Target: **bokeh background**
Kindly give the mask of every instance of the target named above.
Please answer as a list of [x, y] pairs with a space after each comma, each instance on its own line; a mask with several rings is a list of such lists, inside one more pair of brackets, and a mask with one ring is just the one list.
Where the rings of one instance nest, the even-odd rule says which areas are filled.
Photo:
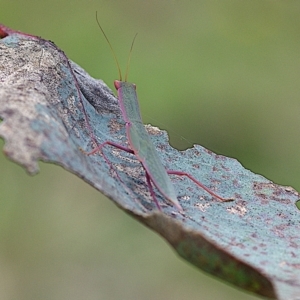
[[[128, 79], [136, 83], [144, 122], [168, 130], [172, 146], [181, 149], [191, 147], [195, 142], [217, 153], [236, 158], [247, 168], [283, 185], [290, 185], [300, 190], [299, 132], [300, 122], [300, 34], [299, 1], [233, 0], [202, 1], [170, 0], [139, 1], [135, 0], [86, 0], [68, 1], [64, 0], [42, 1], [0, 0], [0, 22], [12, 28], [54, 41], [73, 60], [83, 67], [93, 76], [102, 79], [112, 88], [114, 79], [119, 77], [109, 49], [95, 21], [95, 12], [98, 11], [99, 18], [117, 53], [124, 70], [133, 35], [138, 32]], [[0, 154], [0, 299], [70, 299], [74, 300], [115, 299], [247, 299], [258, 299], [208, 276], [179, 258], [161, 238], [118, 209], [113, 203], [76, 177], [55, 165], [40, 163], [41, 173], [32, 178], [20, 167]], [[0, 140], [1, 147], [5, 144]]]

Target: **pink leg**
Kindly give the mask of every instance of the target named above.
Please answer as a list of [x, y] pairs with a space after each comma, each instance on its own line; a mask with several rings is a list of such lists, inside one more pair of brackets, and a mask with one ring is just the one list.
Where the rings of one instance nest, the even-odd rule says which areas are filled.
[[185, 176], [187, 177], [203, 189], [213, 196], [218, 199], [222, 202], [227, 202], [235, 200], [233, 199], [229, 199], [223, 198], [219, 196], [212, 191], [201, 183], [192, 176], [189, 174], [185, 172], [179, 171], [167, 170], [167, 173], [170, 174], [181, 176]]
[[[102, 149], [105, 145], [109, 145], [125, 151], [129, 153], [134, 154], [134, 151], [129, 148], [123, 146], [116, 143], [110, 142], [111, 141], [107, 141], [99, 145], [94, 149], [90, 152], [85, 152], [84, 150], [80, 149], [84, 154], [88, 155], [92, 155], [99, 151], [101, 152], [106, 162], [109, 164], [110, 168], [113, 168], [111, 163], [102, 150]], [[161, 212], [161, 208], [155, 195], [152, 184], [151, 183], [150, 177], [144, 168], [146, 175], [147, 184], [149, 188], [150, 193], [159, 211], [160, 210]], [[118, 179], [121, 181], [122, 181], [118, 174], [117, 175]]]
[[[107, 141], [97, 146], [96, 148], [89, 152], [87, 152], [82, 149], [79, 149], [86, 155], [92, 155], [100, 151], [107, 164], [108, 164], [111, 170], [115, 170], [114, 169], [112, 164], [103, 151], [103, 149], [102, 149], [105, 145], [109, 145], [125, 151], [129, 153], [134, 154], [132, 150], [116, 143], [110, 142], [111, 141]], [[119, 180], [124, 184], [117, 171], [116, 174], [116, 175]]]
[[152, 184], [151, 183], [150, 177], [148, 173], [146, 171], [146, 178], [150, 193], [159, 211], [160, 210], [161, 212], [161, 208], [155, 195]]
[[106, 162], [109, 164], [110, 168], [113, 168], [111, 163], [102, 150], [102, 149], [105, 145], [109, 145], [117, 148], [121, 150], [125, 151], [129, 153], [134, 154], [133, 150], [130, 149], [119, 144], [108, 141], [105, 142], [97, 146], [96, 148], [89, 152], [87, 152], [82, 149], [79, 149], [86, 155], [92, 155], [98, 152], [99, 151], [101, 152]]
[[118, 144], [113, 142], [107, 141], [99, 145], [94, 149], [90, 152], [86, 152], [82, 150], [86, 155], [92, 155], [99, 151], [103, 152], [102, 151], [102, 148], [106, 145], [110, 145], [117, 148], [121, 150], [123, 150], [129, 153], [134, 154], [133, 150], [131, 150], [131, 149]]

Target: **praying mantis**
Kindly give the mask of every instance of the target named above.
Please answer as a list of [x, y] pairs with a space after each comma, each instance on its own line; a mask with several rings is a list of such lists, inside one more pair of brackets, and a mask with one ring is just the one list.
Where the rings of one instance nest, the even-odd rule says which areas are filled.
[[[96, 15], [97, 23], [110, 47], [117, 65], [119, 76], [119, 80], [115, 80], [114, 85], [117, 90], [120, 109], [126, 125], [126, 132], [129, 148], [110, 141], [106, 141], [96, 146], [91, 152], [86, 152], [80, 149], [84, 153], [88, 155], [92, 155], [100, 151], [108, 164], [112, 166], [103, 151], [103, 147], [107, 145], [117, 148], [133, 155], [141, 164], [145, 171], [146, 181], [151, 196], [155, 203], [158, 210], [162, 210], [155, 194], [153, 184], [158, 191], [180, 211], [184, 211], [177, 198], [177, 194], [169, 176], [172, 175], [186, 176], [201, 188], [210, 194], [221, 202], [232, 201], [232, 199], [223, 198], [218, 195], [205, 186], [191, 175], [185, 172], [172, 170], [166, 170], [162, 163], [158, 153], [147, 132], [142, 122], [136, 90], [136, 85], [127, 81], [128, 73], [133, 46], [136, 36], [134, 38], [130, 49], [125, 76], [125, 81], [122, 81], [122, 73], [114, 50], [99, 22]], [[0, 39], [12, 33], [18, 32], [2, 26], [0, 29]], [[76, 81], [76, 77], [67, 58], [63, 52], [62, 53]], [[84, 111], [85, 118], [89, 118], [88, 117], [82, 101], [83, 112]], [[92, 133], [92, 130], [87, 119], [87, 126]], [[28, 34], [20, 33], [20, 34], [36, 38], [36, 37]], [[55, 45], [49, 44], [56, 49]], [[79, 86], [76, 87], [79, 92]], [[92, 137], [95, 141], [93, 134]]]
[[178, 200], [176, 192], [169, 175], [174, 174], [172, 175], [186, 176], [196, 184], [214, 197], [223, 202], [232, 201], [232, 199], [223, 198], [218, 195], [205, 186], [191, 175], [185, 172], [172, 170], [166, 170], [162, 163], [158, 153], [147, 132], [142, 122], [136, 90], [136, 85], [127, 81], [130, 62], [133, 46], [136, 36], [134, 38], [130, 49], [124, 81], [122, 81], [122, 75], [118, 59], [110, 42], [98, 20], [96, 12], [96, 18], [98, 25], [104, 36], [111, 50], [119, 72], [119, 80], [114, 80], [114, 85], [117, 91], [119, 104], [122, 115], [126, 125], [126, 134], [129, 146], [129, 148], [110, 141], [105, 141], [90, 152], [84, 152], [88, 155], [92, 155], [100, 151], [109, 165], [110, 163], [104, 154], [102, 150], [104, 146], [108, 145], [119, 149], [134, 155], [136, 159], [140, 162], [145, 171], [146, 180], [151, 196], [155, 203], [157, 208], [161, 211], [161, 207], [155, 195], [153, 184], [157, 189], [158, 191], [180, 211], [184, 211]]

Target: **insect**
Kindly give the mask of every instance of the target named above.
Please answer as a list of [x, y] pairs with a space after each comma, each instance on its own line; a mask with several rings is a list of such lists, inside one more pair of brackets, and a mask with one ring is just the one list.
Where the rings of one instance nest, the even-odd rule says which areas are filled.
[[[107, 141], [99, 145], [90, 152], [86, 153], [88, 156], [94, 154], [100, 151], [103, 154], [102, 149], [104, 146], [109, 145], [127, 152], [133, 154], [142, 165], [146, 174], [146, 181], [151, 195], [158, 209], [162, 210], [154, 193], [153, 184], [161, 194], [181, 211], [183, 210], [177, 198], [177, 194], [169, 176], [171, 174], [188, 177], [200, 187], [222, 202], [226, 201], [230, 201], [233, 199], [226, 199], [219, 196], [206, 187], [189, 174], [185, 172], [169, 170], [165, 169], [155, 148], [142, 122], [136, 90], [136, 85], [127, 81], [129, 67], [133, 46], [136, 36], [134, 37], [129, 54], [124, 81], [122, 81], [122, 75], [119, 63], [118, 62], [117, 57], [109, 40], [99, 22], [96, 14], [96, 20], [111, 50], [119, 72], [119, 80], [113, 81], [118, 94], [118, 99], [122, 115], [126, 124], [126, 134], [130, 148], [125, 147], [110, 141]], [[107, 158], [103, 155], [105, 159], [110, 165], [110, 163]]]

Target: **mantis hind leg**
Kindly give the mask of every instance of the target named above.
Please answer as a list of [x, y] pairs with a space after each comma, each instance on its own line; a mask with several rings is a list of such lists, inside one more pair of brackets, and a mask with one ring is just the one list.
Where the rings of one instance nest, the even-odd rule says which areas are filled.
[[234, 201], [234, 199], [226, 198], [221, 197], [205, 186], [200, 182], [197, 180], [191, 175], [185, 172], [180, 171], [168, 170], [167, 169], [167, 173], [172, 175], [185, 176], [189, 178], [191, 180], [201, 188], [210, 194], [214, 197], [218, 199], [219, 201], [224, 202]]

